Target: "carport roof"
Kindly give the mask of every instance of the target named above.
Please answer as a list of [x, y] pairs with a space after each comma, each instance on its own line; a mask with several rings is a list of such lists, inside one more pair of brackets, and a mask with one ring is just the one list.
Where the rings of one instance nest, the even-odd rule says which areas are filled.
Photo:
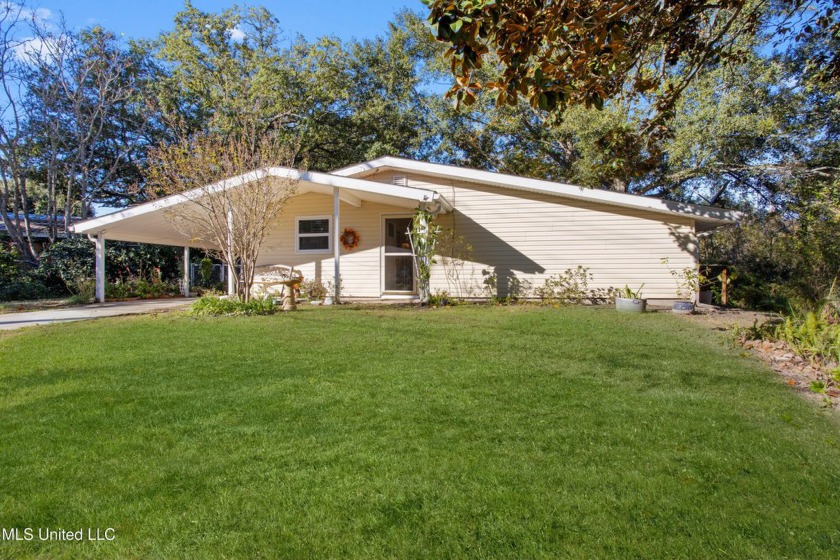
[[305, 171], [282, 167], [274, 167], [258, 170], [224, 180], [209, 186], [162, 198], [76, 224], [72, 229], [75, 233], [100, 235], [107, 239], [170, 245], [191, 245], [190, 241], [170, 224], [166, 217], [166, 210], [202, 196], [209, 192], [230, 189], [267, 176], [298, 181], [298, 195], [310, 192], [332, 195], [335, 187], [339, 188], [341, 201], [354, 206], [360, 206], [363, 201], [380, 203], [407, 208], [415, 208], [421, 203], [440, 204], [443, 211], [451, 211], [451, 206], [440, 194], [432, 190], [398, 185], [384, 184], [367, 180], [324, 173]]

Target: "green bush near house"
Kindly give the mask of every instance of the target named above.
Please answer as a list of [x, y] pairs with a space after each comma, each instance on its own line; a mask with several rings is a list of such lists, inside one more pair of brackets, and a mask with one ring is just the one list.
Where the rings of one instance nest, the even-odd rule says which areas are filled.
[[204, 296], [194, 302], [189, 313], [196, 316], [236, 316], [269, 315], [277, 312], [277, 307], [271, 298], [262, 299], [260, 298], [254, 298], [247, 302], [242, 302], [235, 299], [223, 299], [213, 296]]
[[735, 558], [836, 558], [840, 545], [840, 420], [800, 397], [767, 368], [725, 344], [721, 334], [668, 314], [616, 314], [611, 307], [461, 306], [430, 309], [381, 307], [365, 308], [304, 306], [297, 312], [254, 317], [206, 317], [175, 314], [90, 321], [0, 335], [0, 527], [115, 528], [114, 542], [3, 542], [0, 556], [14, 558]]

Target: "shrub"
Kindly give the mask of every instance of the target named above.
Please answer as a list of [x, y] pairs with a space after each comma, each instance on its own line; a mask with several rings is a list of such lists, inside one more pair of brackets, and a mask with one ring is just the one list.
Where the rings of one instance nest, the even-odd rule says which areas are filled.
[[32, 268], [21, 261], [20, 254], [15, 246], [9, 243], [1, 243], [0, 248], [0, 301], [36, 299], [47, 297], [54, 294], [45, 283], [38, 270]]
[[579, 265], [574, 269], [567, 269], [563, 273], [547, 278], [542, 286], [535, 289], [535, 293], [545, 304], [562, 303], [580, 304], [586, 302], [592, 302], [610, 300], [615, 297], [615, 289], [611, 287], [607, 289], [599, 288], [589, 288], [589, 282], [594, 279], [594, 275], [590, 273], [588, 268]]
[[798, 354], [822, 361], [835, 362], [840, 362], [840, 324], [831, 323], [819, 312], [810, 311], [803, 314], [798, 314], [787, 317], [775, 330], [774, 334], [776, 338], [787, 342]]
[[81, 304], [87, 304], [95, 297], [95, 280], [80, 277], [75, 279], [70, 286], [74, 294], [70, 299], [70, 303]]
[[170, 295], [179, 295], [180, 291], [176, 282], [164, 282], [154, 277], [151, 281], [142, 278], [134, 277], [130, 277], [123, 280], [108, 283], [106, 287], [106, 297], [113, 299], [125, 299], [139, 297], [137, 298], [150, 299]]
[[310, 300], [321, 300], [328, 294], [328, 290], [318, 279], [305, 280], [301, 285], [301, 292], [307, 296]]
[[771, 340], [784, 341], [796, 353], [815, 362], [830, 366], [840, 364], [840, 298], [830, 296], [815, 309], [793, 310], [779, 322], [768, 321], [759, 326], [756, 320], [751, 328], [739, 328], [735, 330], [735, 335], [744, 340]]
[[233, 316], [268, 315], [277, 312], [277, 307], [271, 298], [261, 299], [253, 299], [248, 302], [241, 302], [235, 299], [221, 299], [216, 297], [206, 296], [196, 301], [191, 307], [190, 314], [197, 316]]
[[429, 306], [438, 307], [444, 306], [457, 305], [458, 301], [450, 296], [450, 295], [447, 291], [437, 290], [431, 294], [430, 293], [428, 304]]
[[212, 281], [213, 267], [213, 263], [211, 259], [205, 256], [200, 262], [200, 266], [199, 273], [200, 278], [199, 282], [201, 287], [207, 287], [211, 285]]
[[34, 273], [29, 272], [21, 274], [18, 278], [11, 282], [0, 287], [0, 301], [29, 300], [46, 298], [55, 295], [53, 291], [46, 287], [40, 278]]

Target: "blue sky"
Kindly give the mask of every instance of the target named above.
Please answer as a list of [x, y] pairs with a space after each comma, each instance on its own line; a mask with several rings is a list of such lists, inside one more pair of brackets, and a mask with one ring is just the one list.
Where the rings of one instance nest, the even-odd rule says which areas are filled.
[[[419, 0], [364, 0], [360, 1], [338, 0], [265, 0], [261, 2], [237, 2], [241, 5], [264, 6], [280, 19], [280, 26], [291, 36], [299, 32], [310, 40], [325, 35], [334, 35], [344, 40], [352, 38], [369, 38], [384, 33], [388, 23], [396, 12], [406, 7], [416, 11], [426, 9]], [[96, 24], [131, 38], [151, 38], [165, 30], [171, 29], [174, 15], [183, 8], [183, 1], [174, 0], [36, 0], [31, 6], [50, 10], [55, 16], [62, 11], [69, 26], [76, 29]], [[203, 11], [218, 12], [233, 5], [237, 0], [193, 0], [193, 6]]]

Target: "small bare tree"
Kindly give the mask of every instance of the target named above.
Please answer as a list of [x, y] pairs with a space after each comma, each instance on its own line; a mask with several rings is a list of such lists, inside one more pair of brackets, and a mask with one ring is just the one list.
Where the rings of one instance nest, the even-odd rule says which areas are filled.
[[269, 173], [269, 169], [277, 166], [290, 167], [298, 150], [270, 136], [263, 136], [255, 142], [250, 135], [223, 136], [212, 133], [204, 133], [152, 150], [147, 178], [149, 186], [159, 195], [182, 194], [186, 200], [171, 207], [166, 216], [170, 223], [193, 242], [206, 246], [212, 255], [226, 263], [239, 297], [244, 301], [249, 301], [257, 262], [262, 244], [267, 234], [277, 226], [286, 202], [295, 194], [298, 180], [295, 173], [277, 175]]

